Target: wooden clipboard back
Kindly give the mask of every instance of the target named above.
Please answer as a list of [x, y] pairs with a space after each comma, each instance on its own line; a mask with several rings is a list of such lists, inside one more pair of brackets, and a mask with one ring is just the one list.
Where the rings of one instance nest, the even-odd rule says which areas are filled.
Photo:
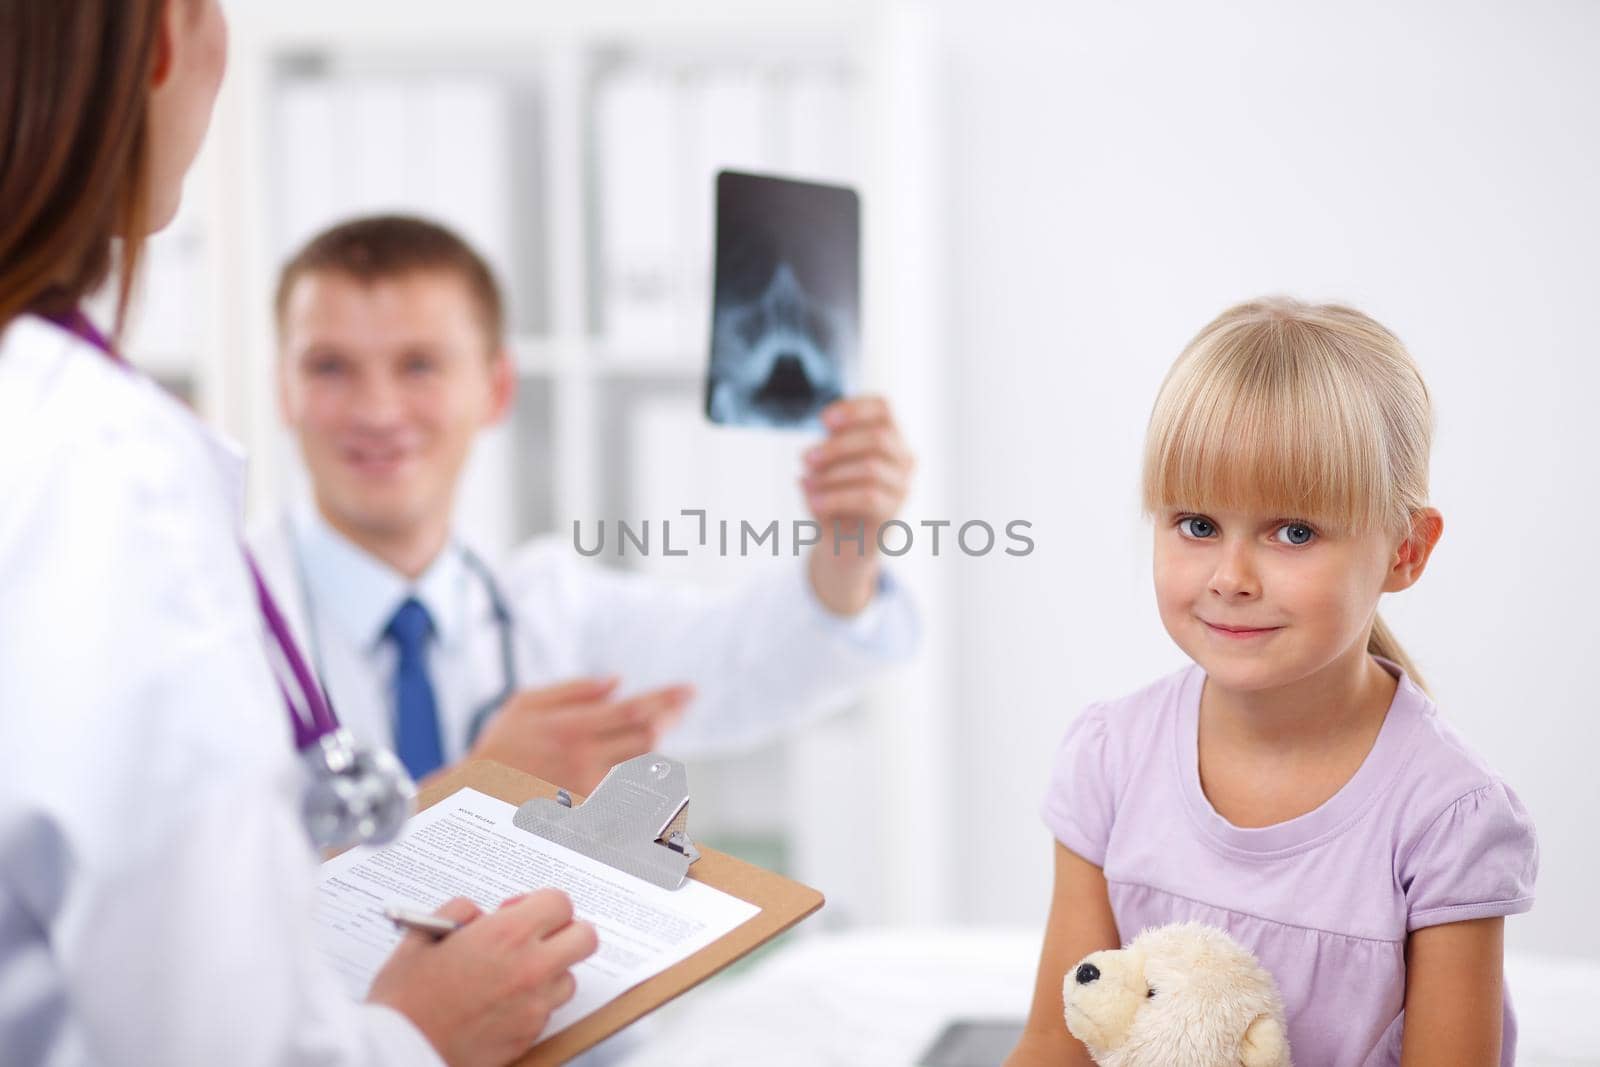
[[[514, 1067], [548, 1067], [566, 1062], [702, 982], [821, 908], [825, 900], [819, 891], [701, 845], [699, 859], [691, 866], [689, 877], [760, 907], [757, 915], [717, 941], [631, 989], [571, 1027], [534, 1047]], [[456, 766], [419, 793], [418, 811], [468, 787], [518, 806], [535, 797], [556, 797], [558, 787], [493, 761], [473, 761]]]

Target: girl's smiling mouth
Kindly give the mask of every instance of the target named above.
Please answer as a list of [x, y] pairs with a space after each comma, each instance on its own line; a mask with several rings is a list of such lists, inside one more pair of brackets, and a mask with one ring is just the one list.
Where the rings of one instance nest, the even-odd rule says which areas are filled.
[[1262, 628], [1229, 626], [1210, 622], [1202, 618], [1200, 620], [1210, 631], [1226, 638], [1241, 640], [1265, 636], [1276, 632], [1283, 627], [1270, 627]]

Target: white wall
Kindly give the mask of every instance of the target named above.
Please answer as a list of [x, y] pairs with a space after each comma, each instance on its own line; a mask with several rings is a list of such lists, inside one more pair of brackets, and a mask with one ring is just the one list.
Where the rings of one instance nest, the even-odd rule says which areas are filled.
[[961, 755], [963, 855], [950, 863], [959, 917], [971, 921], [1042, 922], [1051, 842], [1035, 815], [1053, 744], [1085, 702], [1125, 692], [1182, 662], [1155, 616], [1148, 574], [1148, 532], [1136, 513], [1137, 450], [1159, 376], [1190, 335], [1231, 301], [1272, 291], [1353, 302], [1397, 330], [1421, 363], [1437, 401], [1434, 494], [1447, 519], [1447, 535], [1424, 582], [1384, 609], [1452, 721], [1525, 798], [1539, 825], [1543, 860], [1536, 911], [1509, 923], [1509, 942], [1522, 948], [1600, 955], [1600, 929], [1591, 900], [1600, 872], [1594, 681], [1600, 470], [1594, 436], [1600, 231], [1600, 4], [1575, 2], [1304, 5], [1276, 2], [1093, 4], [943, 1], [949, 68], [953, 387], [962, 517], [1033, 519], [1039, 547], [1031, 558], [961, 562], [960, 704], [953, 745]]

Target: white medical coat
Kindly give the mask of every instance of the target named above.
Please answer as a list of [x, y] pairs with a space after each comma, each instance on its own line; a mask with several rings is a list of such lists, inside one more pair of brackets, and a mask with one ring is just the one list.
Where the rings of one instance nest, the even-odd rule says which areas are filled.
[[[751, 559], [752, 578], [731, 589], [712, 590], [609, 569], [582, 558], [570, 543], [547, 537], [525, 547], [491, 574], [512, 619], [513, 679], [518, 689], [544, 687], [580, 677], [621, 676], [621, 694], [687, 681], [695, 686], [694, 699], [681, 723], [661, 739], [659, 749], [684, 758], [747, 747], [859, 696], [868, 683], [915, 651], [918, 622], [908, 595], [886, 574], [872, 603], [855, 618], [832, 615], [816, 600], [802, 560]], [[487, 582], [464, 561], [462, 543], [455, 540], [414, 583], [339, 536], [307, 505], [255, 531], [251, 544], [303, 647], [311, 649], [341, 722], [363, 742], [392, 745], [396, 650], [382, 634], [402, 601], [414, 595], [428, 608], [437, 632], [427, 651], [447, 762], [460, 759], [468, 749], [474, 720], [503, 692], [507, 676]]]
[[261, 620], [240, 552], [240, 464], [173, 400], [59, 328], [24, 317], [0, 335], [0, 1060], [10, 1065], [143, 1064], [169, 1065], [434, 1064], [439, 1060], [410, 1022], [388, 1008], [352, 1003], [318, 955], [311, 916], [317, 863], [298, 818], [302, 779], [285, 710], [265, 660]]

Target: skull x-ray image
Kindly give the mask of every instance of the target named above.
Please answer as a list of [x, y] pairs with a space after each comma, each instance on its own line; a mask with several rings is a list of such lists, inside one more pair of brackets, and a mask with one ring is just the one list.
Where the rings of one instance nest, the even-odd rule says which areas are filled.
[[715, 289], [706, 407], [709, 418], [716, 423], [758, 427], [813, 428], [823, 407], [853, 391], [859, 328], [859, 198], [852, 189], [724, 171], [718, 175]]

